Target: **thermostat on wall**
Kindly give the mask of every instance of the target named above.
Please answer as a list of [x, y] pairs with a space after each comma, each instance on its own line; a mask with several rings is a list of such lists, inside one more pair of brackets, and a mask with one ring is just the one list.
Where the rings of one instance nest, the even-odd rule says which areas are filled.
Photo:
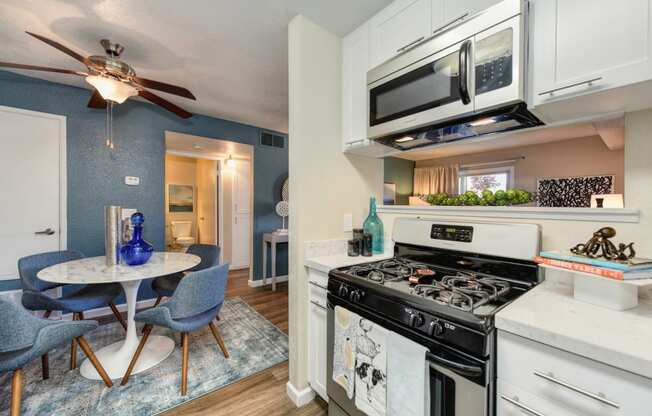
[[125, 176], [125, 184], [131, 186], [138, 186], [140, 183], [140, 179], [139, 177], [131, 176]]

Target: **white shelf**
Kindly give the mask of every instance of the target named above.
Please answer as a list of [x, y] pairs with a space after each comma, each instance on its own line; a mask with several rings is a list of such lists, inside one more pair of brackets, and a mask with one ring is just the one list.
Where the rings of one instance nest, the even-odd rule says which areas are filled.
[[616, 223], [638, 223], [640, 219], [640, 210], [629, 209], [598, 208], [562, 208], [528, 207], [510, 206], [506, 207], [468, 206], [455, 207], [451, 206], [437, 206], [417, 205], [413, 206], [403, 205], [382, 205], [377, 208], [377, 213], [406, 215], [429, 216], [444, 216], [524, 219], [603, 222]]

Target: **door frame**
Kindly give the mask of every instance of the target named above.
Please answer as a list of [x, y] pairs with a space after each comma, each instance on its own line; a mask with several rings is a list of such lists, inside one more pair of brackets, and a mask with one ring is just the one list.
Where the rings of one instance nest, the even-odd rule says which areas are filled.
[[[67, 250], [67, 167], [67, 118], [66, 116], [17, 108], [0, 105], [0, 112], [17, 114], [27, 116], [39, 118], [43, 118], [59, 122], [59, 217], [59, 222], [58, 226], [59, 238], [59, 250]], [[6, 277], [0, 277], [0, 280], [16, 280]]]

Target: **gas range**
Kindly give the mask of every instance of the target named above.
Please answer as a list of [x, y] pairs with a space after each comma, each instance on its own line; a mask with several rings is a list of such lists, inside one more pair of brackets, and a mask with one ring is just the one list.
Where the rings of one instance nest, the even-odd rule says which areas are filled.
[[335, 269], [329, 273], [329, 301], [368, 311], [403, 328], [411, 333], [425, 338], [425, 342], [441, 344], [480, 358], [488, 356], [492, 348], [491, 337], [494, 327], [494, 315], [502, 308], [537, 284], [539, 280], [538, 268], [533, 259], [539, 251], [539, 228], [532, 224], [457, 223], [439, 222], [417, 219], [397, 219], [394, 225], [394, 258]]
[[491, 416], [495, 415], [496, 367], [494, 314], [537, 284], [539, 280], [538, 266], [532, 261], [539, 251], [540, 232], [538, 226], [531, 224], [459, 223], [432, 220], [398, 218], [393, 224], [394, 256], [390, 259], [334, 269], [329, 272], [327, 313], [328, 377], [329, 413], [358, 416], [362, 414], [340, 386], [332, 380], [335, 345], [335, 307], [343, 308], [376, 325], [427, 348], [424, 359], [428, 367], [430, 415], [464, 416], [468, 415]]

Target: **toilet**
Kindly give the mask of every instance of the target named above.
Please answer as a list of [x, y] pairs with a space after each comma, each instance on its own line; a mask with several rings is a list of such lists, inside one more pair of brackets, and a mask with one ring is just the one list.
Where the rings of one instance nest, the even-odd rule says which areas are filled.
[[175, 245], [178, 247], [186, 248], [195, 243], [195, 239], [192, 235], [192, 221], [170, 221], [171, 226], [172, 236], [174, 240]]

